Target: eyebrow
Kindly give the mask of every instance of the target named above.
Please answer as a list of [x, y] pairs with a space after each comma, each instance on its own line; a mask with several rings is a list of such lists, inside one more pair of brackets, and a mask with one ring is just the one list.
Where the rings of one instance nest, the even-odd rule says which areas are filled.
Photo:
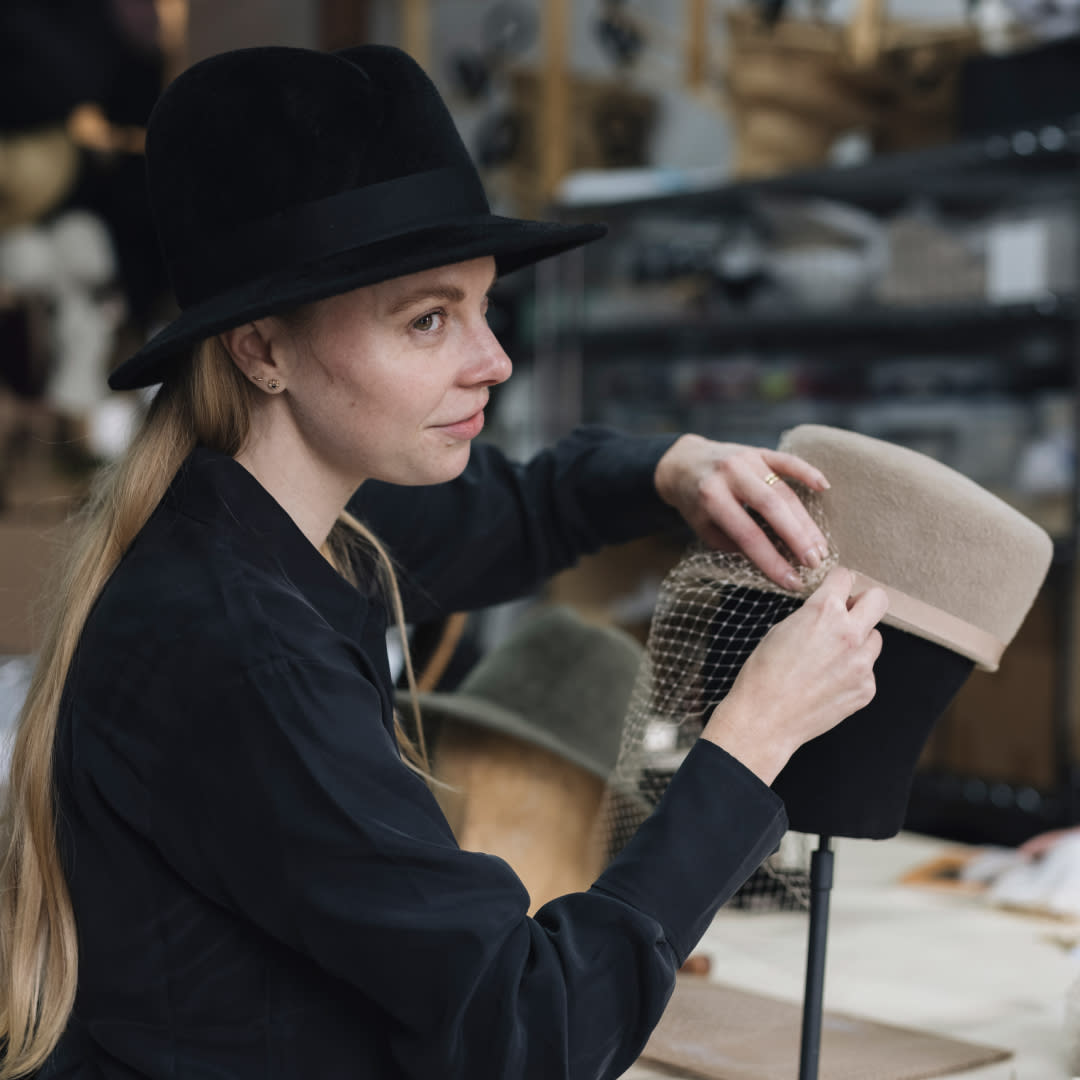
[[465, 293], [461, 288], [448, 284], [432, 284], [407, 292], [396, 300], [388, 309], [387, 313], [392, 316], [398, 314], [421, 301], [431, 299], [442, 300], [451, 303], [459, 303], [465, 300]]
[[[464, 290], [454, 284], [436, 282], [431, 284], [422, 286], [406, 293], [393, 302], [387, 310], [387, 315], [393, 316], [424, 300], [440, 300], [450, 303], [461, 303], [467, 298]], [[493, 274], [491, 283], [485, 293], [489, 293], [495, 282], [495, 275]]]

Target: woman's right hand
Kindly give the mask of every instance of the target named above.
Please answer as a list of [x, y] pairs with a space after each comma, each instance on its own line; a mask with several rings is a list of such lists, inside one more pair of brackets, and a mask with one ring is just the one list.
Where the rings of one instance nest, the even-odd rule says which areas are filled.
[[772, 627], [747, 660], [725, 699], [716, 707], [701, 736], [724, 748], [769, 785], [800, 745], [825, 732], [872, 701], [876, 689], [873, 667], [882, 647], [881, 633], [874, 628], [889, 607], [885, 591], [875, 587], [850, 599], [854, 576], [846, 569], [836, 567], [798, 610]]

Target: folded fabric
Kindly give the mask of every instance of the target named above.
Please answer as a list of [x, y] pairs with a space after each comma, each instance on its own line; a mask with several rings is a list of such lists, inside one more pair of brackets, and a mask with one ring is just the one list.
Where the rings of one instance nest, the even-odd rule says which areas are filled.
[[1080, 918], [1080, 833], [1065, 836], [1043, 854], [1032, 858], [1016, 852], [990, 849], [975, 858], [961, 873], [965, 880], [982, 880], [989, 886], [984, 898], [991, 904], [1065, 918]]

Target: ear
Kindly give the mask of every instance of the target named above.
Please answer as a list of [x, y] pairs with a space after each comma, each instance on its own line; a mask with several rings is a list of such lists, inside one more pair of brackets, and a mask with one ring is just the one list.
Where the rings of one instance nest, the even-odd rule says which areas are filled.
[[219, 337], [234, 362], [245, 377], [255, 381], [261, 381], [281, 375], [280, 351], [282, 343], [274, 333], [275, 327], [269, 320], [262, 319], [222, 332]]

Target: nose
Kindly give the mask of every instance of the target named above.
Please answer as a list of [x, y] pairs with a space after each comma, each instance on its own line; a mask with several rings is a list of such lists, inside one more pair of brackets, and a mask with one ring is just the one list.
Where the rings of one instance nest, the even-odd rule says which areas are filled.
[[512, 363], [487, 323], [483, 322], [478, 328], [470, 350], [470, 358], [462, 375], [467, 383], [474, 386], [492, 386], [503, 382], [510, 377], [512, 370]]

